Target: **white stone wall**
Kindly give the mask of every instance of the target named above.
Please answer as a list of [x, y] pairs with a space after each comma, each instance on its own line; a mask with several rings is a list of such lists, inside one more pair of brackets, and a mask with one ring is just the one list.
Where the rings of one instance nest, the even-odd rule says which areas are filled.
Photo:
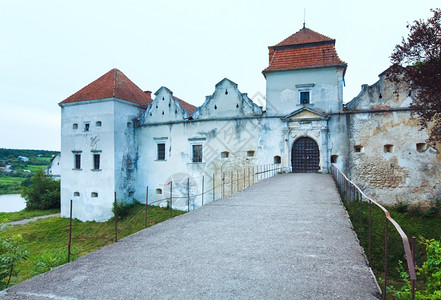
[[[101, 221], [106, 220], [112, 216], [111, 210], [115, 191], [120, 195], [123, 188], [120, 182], [126, 175], [120, 167], [129, 144], [126, 138], [125, 132], [128, 120], [132, 121], [139, 113], [139, 109], [129, 104], [124, 104], [119, 100], [111, 98], [111, 99], [96, 100], [62, 105], [61, 150], [61, 214], [64, 218], [69, 216], [70, 199], [73, 199], [73, 217], [82, 220], [94, 220]], [[100, 154], [100, 169], [94, 171], [93, 160], [93, 154]], [[75, 153], [81, 154], [81, 169], [75, 169]], [[89, 123], [89, 131], [85, 130], [85, 123]], [[73, 128], [76, 123], [78, 128]]]
[[299, 70], [271, 72], [265, 74], [267, 83], [266, 98], [267, 96], [266, 110], [268, 115], [286, 115], [304, 106], [300, 102], [300, 91], [310, 91], [310, 99], [311, 103], [307, 106], [319, 110], [326, 113], [341, 111], [343, 96], [343, 67], [324, 67], [322, 68], [315, 68]]

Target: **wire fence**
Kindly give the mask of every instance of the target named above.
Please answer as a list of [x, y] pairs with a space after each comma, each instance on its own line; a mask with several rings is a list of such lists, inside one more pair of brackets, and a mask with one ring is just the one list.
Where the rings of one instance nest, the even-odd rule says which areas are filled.
[[[377, 252], [384, 251], [383, 270], [383, 278], [384, 282], [383, 291], [383, 299], [386, 299], [387, 291], [388, 276], [390, 271], [390, 263], [393, 258], [393, 268], [398, 268], [400, 256], [391, 255], [389, 247], [390, 245], [389, 240], [392, 234], [389, 228], [389, 223], [393, 225], [397, 232], [402, 243], [401, 254], [406, 259], [409, 278], [411, 285], [411, 299], [415, 299], [415, 284], [416, 280], [415, 263], [415, 250], [416, 240], [414, 236], [412, 239], [412, 251], [411, 249], [408, 238], [400, 226], [390, 215], [387, 209], [369, 197], [339, 169], [332, 164], [331, 169], [332, 175], [336, 183], [343, 201], [351, 218], [352, 223], [360, 243], [367, 251], [367, 257], [370, 265], [376, 263], [376, 269], [380, 269], [377, 260], [378, 257]], [[381, 214], [374, 214], [373, 209], [379, 209]], [[383, 215], [382, 220], [376, 215]], [[374, 234], [383, 231], [382, 235]], [[380, 227], [383, 223], [384, 225], [384, 230]], [[380, 240], [383, 236], [384, 242]]]
[[[117, 242], [119, 233], [127, 231], [131, 233], [135, 232], [135, 222], [139, 222], [139, 218], [144, 218], [144, 228], [147, 228], [149, 224], [149, 214], [153, 206], [159, 206], [167, 208], [169, 213], [168, 218], [171, 219], [175, 216], [174, 207], [181, 209], [185, 207], [188, 212], [202, 206], [220, 199], [228, 197], [260, 181], [273, 176], [282, 171], [281, 164], [268, 164], [264, 165], [252, 166], [214, 173], [210, 176], [202, 175], [195, 177], [188, 176], [175, 181], [171, 180], [165, 185], [169, 190], [159, 199], [149, 200], [149, 186], [146, 187], [146, 197], [144, 207], [134, 214], [129, 220], [124, 222], [124, 227], [118, 224], [118, 204], [116, 191], [114, 194], [114, 236], [101, 235], [97, 236], [76, 237], [75, 240], [88, 239], [101, 239], [107, 242]], [[73, 229], [72, 222], [72, 216], [73, 202], [71, 199], [70, 206], [69, 237], [67, 246], [68, 254], [68, 262], [70, 262], [72, 255], [78, 256], [88, 252], [88, 250], [72, 253], [72, 233]], [[196, 184], [196, 180], [200, 180], [200, 185]]]

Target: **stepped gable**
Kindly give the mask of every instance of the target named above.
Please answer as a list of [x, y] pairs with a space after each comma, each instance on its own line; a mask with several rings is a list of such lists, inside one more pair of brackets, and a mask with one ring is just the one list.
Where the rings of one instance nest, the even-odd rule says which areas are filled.
[[109, 98], [116, 98], [134, 103], [144, 108], [146, 108], [148, 104], [152, 102], [150, 93], [145, 93], [120, 71], [117, 69], [113, 69], [108, 72], [88, 85], [58, 104], [61, 106], [64, 104], [71, 103]]
[[264, 74], [268, 72], [298, 69], [332, 66], [342, 66], [346, 68], [347, 64], [339, 58], [335, 48], [335, 40], [305, 27], [294, 34], [274, 46], [269, 46], [269, 65], [263, 72]]
[[188, 112], [190, 116], [193, 114], [197, 107], [175, 96], [172, 97], [179, 102], [180, 106]]

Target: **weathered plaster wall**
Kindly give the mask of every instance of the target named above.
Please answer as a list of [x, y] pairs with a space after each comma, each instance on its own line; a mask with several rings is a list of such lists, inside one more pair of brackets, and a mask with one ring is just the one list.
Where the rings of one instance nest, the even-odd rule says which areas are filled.
[[[84, 221], [89, 220], [105, 221], [113, 215], [111, 211], [115, 190], [120, 199], [127, 197], [127, 190], [132, 188], [135, 178], [131, 175], [129, 163], [135, 163], [136, 151], [133, 126], [128, 126], [128, 122], [133, 123], [133, 119], [139, 116], [140, 111], [138, 107], [113, 98], [69, 104], [62, 106], [61, 167], [61, 214], [64, 218], [69, 216], [70, 199], [73, 199], [73, 217]], [[93, 160], [93, 154], [100, 154], [100, 170], [94, 170]], [[81, 169], [75, 169], [75, 153], [81, 154]], [[89, 131], [84, 130], [85, 123], [89, 123]], [[96, 193], [98, 197], [92, 197], [92, 193]], [[78, 128], [74, 129], [73, 124], [77, 124]], [[97, 122], [101, 122], [99, 127]]]
[[402, 84], [398, 85], [391, 82], [382, 75], [377, 83], [371, 86], [364, 86], [361, 94], [348, 105], [352, 112], [359, 112], [350, 115], [350, 150], [349, 158], [350, 176], [357, 183], [371, 196], [383, 203], [394, 204], [398, 202], [421, 203], [441, 198], [441, 171], [439, 167], [440, 159], [439, 149], [429, 147], [417, 148], [417, 144], [424, 145], [427, 138], [426, 130], [421, 131], [417, 119], [412, 116], [410, 110], [399, 110], [407, 107], [411, 101], [407, 87]]
[[[343, 96], [343, 68], [333, 67], [327, 67], [325, 68], [317, 68], [300, 70], [284, 71], [269, 73], [266, 74], [267, 87], [266, 94], [267, 99], [266, 110], [268, 115], [286, 115], [304, 106], [300, 103], [299, 94], [300, 90], [310, 90], [311, 94], [310, 98], [311, 102], [308, 106], [326, 113], [341, 111]], [[305, 85], [314, 85], [309, 87]]]

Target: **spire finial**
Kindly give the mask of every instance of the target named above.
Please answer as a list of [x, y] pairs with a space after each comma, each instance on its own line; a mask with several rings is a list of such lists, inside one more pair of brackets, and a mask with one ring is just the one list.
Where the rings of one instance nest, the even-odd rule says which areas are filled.
[[303, 29], [305, 29], [306, 17], [306, 8], [304, 8], [304, 16]]

